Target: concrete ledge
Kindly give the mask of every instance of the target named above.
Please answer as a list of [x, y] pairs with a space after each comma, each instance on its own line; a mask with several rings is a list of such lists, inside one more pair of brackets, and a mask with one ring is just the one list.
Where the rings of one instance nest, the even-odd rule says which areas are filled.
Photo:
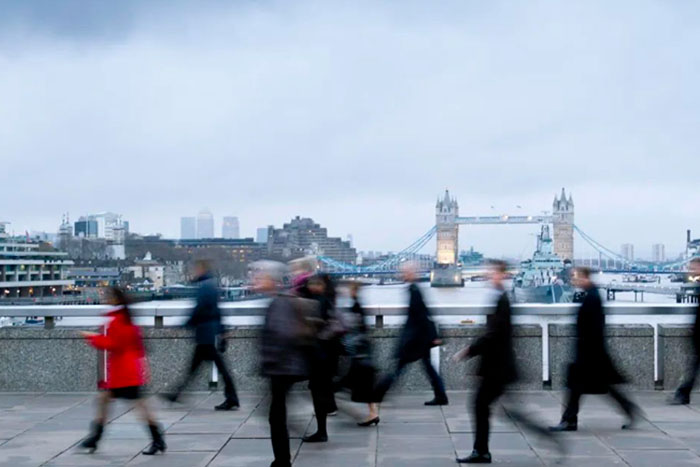
[[[455, 363], [451, 359], [455, 353], [471, 343], [486, 331], [486, 325], [469, 325], [467, 326], [454, 326], [441, 328], [441, 334], [444, 340], [444, 345], [440, 347], [440, 368], [447, 390], [456, 390], [473, 389], [477, 386], [479, 378], [476, 374], [479, 361], [478, 357], [465, 362]], [[521, 389], [542, 389], [542, 328], [538, 325], [516, 325], [513, 329], [513, 341], [519, 380], [513, 387]]]
[[7, 392], [45, 391], [68, 392], [93, 391], [97, 389], [98, 373], [98, 352], [88, 346], [76, 328], [64, 328], [47, 331], [42, 328], [22, 327], [0, 328], [0, 391]]
[[672, 390], [676, 388], [687, 373], [692, 360], [693, 351], [694, 352], [691, 339], [692, 335], [692, 326], [679, 324], [677, 325], [658, 325], [658, 362], [659, 378], [665, 390]]
[[[618, 369], [628, 381], [629, 385], [636, 389], [654, 389], [654, 331], [652, 325], [607, 325], [605, 331], [607, 346], [614, 363]], [[553, 390], [564, 388], [566, 369], [573, 357], [576, 334], [576, 329], [574, 325], [567, 325], [549, 324], [549, 358], [550, 378]]]

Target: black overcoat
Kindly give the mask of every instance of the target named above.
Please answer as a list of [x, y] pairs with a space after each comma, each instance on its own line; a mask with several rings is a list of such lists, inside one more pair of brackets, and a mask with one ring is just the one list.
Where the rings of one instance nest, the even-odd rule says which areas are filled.
[[432, 320], [428, 309], [424, 301], [421, 293], [417, 285], [412, 283], [409, 287], [409, 304], [407, 314], [407, 320], [401, 332], [397, 352], [397, 357], [404, 363], [416, 361], [428, 354], [434, 342], [438, 337], [436, 326]]
[[486, 332], [475, 341], [469, 348], [469, 356], [481, 356], [477, 374], [492, 383], [499, 385], [504, 385], [514, 382], [517, 378], [517, 374], [512, 339], [511, 307], [507, 294], [503, 291], [497, 300], [494, 312], [488, 317]]
[[593, 287], [587, 290], [583, 301], [578, 310], [576, 325], [577, 335], [574, 350], [574, 360], [569, 368], [567, 384], [569, 388], [578, 390], [583, 393], [589, 393], [594, 394], [607, 392], [609, 385], [623, 383], [624, 379], [615, 367], [609, 354], [606, 346], [604, 333], [605, 329], [605, 318], [601, 296], [597, 288]]

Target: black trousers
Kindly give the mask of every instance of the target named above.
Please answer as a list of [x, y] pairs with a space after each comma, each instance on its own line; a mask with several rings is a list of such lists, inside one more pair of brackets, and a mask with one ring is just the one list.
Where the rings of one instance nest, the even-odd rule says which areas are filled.
[[[421, 360], [434, 392], [435, 398], [440, 399], [447, 399], [444, 384], [441, 378], [432, 365], [430, 358], [430, 350], [428, 350]], [[376, 398], [378, 402], [382, 402], [383, 398], [395, 381], [400, 375], [404, 369], [410, 362], [400, 360], [394, 372], [389, 374], [380, 380], [376, 389]]]
[[[562, 421], [569, 423], [577, 423], [577, 418], [580, 407], [580, 399], [583, 394], [579, 389], [573, 388], [574, 389], [569, 389], [567, 399], [567, 406], [562, 416]], [[631, 416], [633, 413], [636, 405], [630, 400], [620, 391], [612, 385], [609, 385], [607, 394], [613, 398], [621, 407], [626, 414]]]
[[698, 373], [700, 370], [700, 356], [696, 353], [695, 353], [683, 381], [676, 391], [679, 395], [689, 400], [691, 393], [696, 381]]
[[271, 467], [291, 467], [289, 435], [287, 425], [287, 417], [286, 398], [288, 393], [292, 386], [298, 379], [288, 376], [272, 376], [270, 380], [271, 396], [271, 400], [269, 412], [269, 421], [272, 447], [274, 456], [274, 461]]
[[474, 450], [481, 454], [485, 454], [489, 452], [490, 416], [490, 410], [491, 404], [497, 400], [503, 393], [505, 389], [503, 384], [486, 379], [483, 379], [478, 389], [474, 399], [473, 409], [476, 426], [476, 431], [474, 445]]
[[238, 398], [233, 380], [226, 366], [222, 356], [213, 344], [197, 344], [195, 348], [189, 368], [184, 379], [174, 394], [179, 395], [191, 381], [196, 374], [201, 364], [205, 361], [211, 361], [215, 364], [219, 374], [223, 379], [225, 386], [224, 392], [227, 401], [233, 402], [239, 404]]

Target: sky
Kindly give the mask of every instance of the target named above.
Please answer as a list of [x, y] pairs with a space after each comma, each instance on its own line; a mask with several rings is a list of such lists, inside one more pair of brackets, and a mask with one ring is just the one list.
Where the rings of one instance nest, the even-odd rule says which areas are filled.
[[[64, 211], [74, 219], [83, 214], [104, 211], [121, 212], [133, 231], [179, 237], [179, 218], [206, 208], [214, 213], [218, 233], [223, 215], [238, 215], [243, 236], [254, 236], [256, 227], [282, 224], [297, 215], [314, 218], [336, 236], [352, 235], [358, 250], [401, 250], [435, 224], [435, 199], [447, 188], [458, 198], [461, 215], [536, 214], [551, 210], [552, 199], [564, 187], [574, 195], [576, 224], [594, 239], [616, 251], [622, 243], [635, 243], [637, 256], [650, 256], [651, 243], [665, 243], [669, 255], [683, 250], [686, 228], [700, 233], [698, 176], [700, 161], [700, 3], [692, 0], [554, 1], [298, 1], [105, 2], [36, 0], [31, 2], [0, 0], [0, 220], [10, 221], [12, 231], [56, 231]], [[472, 246], [490, 256], [526, 256], [534, 250], [536, 225], [461, 228], [460, 247]], [[576, 238], [576, 256], [590, 256], [593, 250]]]

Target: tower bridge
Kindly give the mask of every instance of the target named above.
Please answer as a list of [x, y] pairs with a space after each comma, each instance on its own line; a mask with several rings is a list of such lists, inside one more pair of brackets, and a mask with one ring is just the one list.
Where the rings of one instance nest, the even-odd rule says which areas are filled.
[[567, 197], [563, 187], [560, 196], [555, 196], [552, 207], [552, 215], [526, 215], [474, 216], [463, 217], [459, 215], [459, 206], [457, 200], [450, 196], [449, 190], [446, 190], [442, 199], [438, 198], [436, 205], [436, 266], [431, 275], [431, 283], [435, 286], [461, 286], [461, 276], [458, 262], [459, 244], [459, 225], [490, 225], [513, 224], [552, 224], [553, 228], [554, 252], [564, 260], [573, 261], [574, 229], [574, 204], [571, 194]]
[[[697, 256], [690, 255], [672, 264], [661, 264], [653, 271], [641, 264], [628, 260], [594, 239], [574, 223], [574, 204], [572, 196], [563, 187], [561, 193], [554, 197], [551, 214], [539, 215], [460, 216], [458, 201], [446, 190], [443, 197], [437, 199], [435, 210], [436, 218], [434, 226], [410, 245], [397, 253], [382, 261], [368, 266], [344, 263], [322, 255], [318, 257], [323, 269], [327, 272], [340, 275], [387, 275], [396, 274], [401, 262], [414, 259], [433, 237], [437, 236], [435, 262], [431, 275], [431, 283], [435, 286], [458, 286], [462, 283], [460, 267], [458, 259], [459, 247], [459, 225], [541, 224], [550, 224], [552, 227], [554, 252], [561, 260], [574, 262], [574, 237], [575, 233], [587, 244], [598, 252], [600, 260], [598, 265], [603, 272], [638, 272], [653, 273], [676, 272], [685, 270], [688, 261]], [[612, 270], [603, 268], [602, 262], [603, 257], [614, 262]]]

